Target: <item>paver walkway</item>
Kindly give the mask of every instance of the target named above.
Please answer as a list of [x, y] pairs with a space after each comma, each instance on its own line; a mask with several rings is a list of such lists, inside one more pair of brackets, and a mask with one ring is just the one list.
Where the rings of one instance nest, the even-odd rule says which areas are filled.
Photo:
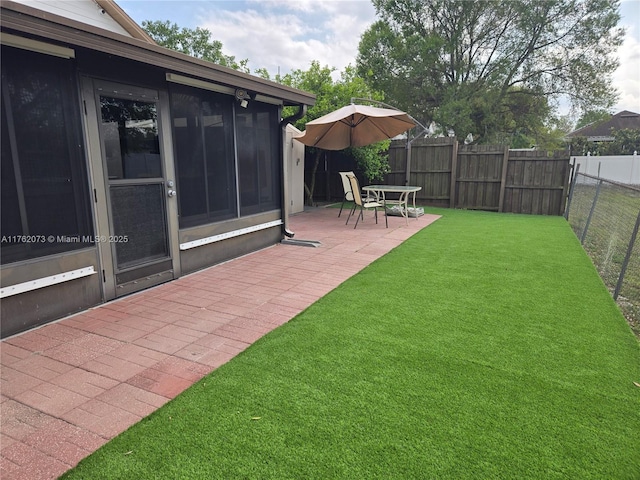
[[198, 380], [242, 351], [263, 335], [283, 324], [344, 281], [439, 217], [432, 214], [409, 220], [408, 227], [403, 218], [389, 217], [389, 228], [375, 224], [370, 211], [356, 229], [344, 224], [345, 215], [337, 219], [337, 209], [321, 208], [290, 216], [290, 227], [296, 234], [295, 238], [321, 241], [319, 248], [287, 245], [277, 245], [106, 304], [31, 331], [5, 339], [1, 344], [1, 380], [0, 479], [36, 480], [56, 478], [105, 443], [176, 396]]

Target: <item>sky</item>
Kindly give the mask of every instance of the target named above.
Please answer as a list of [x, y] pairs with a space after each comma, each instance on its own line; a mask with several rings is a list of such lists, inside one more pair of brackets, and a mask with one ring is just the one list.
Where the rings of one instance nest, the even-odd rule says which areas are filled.
[[[181, 27], [191, 28], [202, 27], [212, 32], [212, 38], [223, 42], [223, 54], [235, 56], [236, 60], [249, 59], [249, 69], [266, 68], [272, 77], [279, 73], [284, 74], [296, 69], [307, 70], [314, 59], [322, 65], [336, 68], [335, 79], [348, 64], [355, 65], [360, 37], [375, 20], [375, 11], [370, 0], [115, 0], [139, 25], [145, 20], [171, 21]], [[613, 77], [613, 83], [620, 93], [619, 102], [612, 108], [613, 114], [626, 109], [640, 114], [640, 0], [622, 0], [620, 11], [622, 16], [620, 25], [626, 28], [625, 42], [617, 51], [621, 64]]]

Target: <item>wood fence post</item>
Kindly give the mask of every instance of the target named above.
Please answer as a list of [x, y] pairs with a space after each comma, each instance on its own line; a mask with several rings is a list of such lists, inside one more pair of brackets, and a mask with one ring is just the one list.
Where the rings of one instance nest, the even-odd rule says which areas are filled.
[[[562, 198], [559, 207], [562, 211], [558, 211], [557, 215], [563, 215], [566, 219], [565, 213], [569, 192], [569, 188], [571, 175], [572, 171], [571, 159], [570, 155], [567, 164], [568, 166], [564, 181], [563, 182]], [[558, 153], [554, 152], [554, 157]]]
[[504, 148], [502, 170], [499, 196], [498, 212], [504, 212], [504, 202], [506, 183], [507, 172], [509, 157], [509, 146], [505, 146]]
[[458, 142], [456, 137], [452, 145], [451, 164], [450, 194], [450, 203], [449, 208], [455, 209], [456, 180], [458, 163]]
[[[569, 213], [572, 201], [578, 174], [579, 174], [580, 164], [575, 164], [571, 168], [571, 175], [572, 175], [569, 188], [568, 198], [566, 201], [566, 208], [564, 214], [565, 219], [569, 221]], [[575, 170], [574, 168], [575, 165]]]

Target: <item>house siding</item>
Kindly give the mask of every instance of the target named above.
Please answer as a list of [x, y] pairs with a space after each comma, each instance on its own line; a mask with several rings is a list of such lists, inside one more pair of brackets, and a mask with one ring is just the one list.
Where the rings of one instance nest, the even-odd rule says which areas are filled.
[[[163, 173], [169, 190], [169, 181], [176, 181], [176, 169], [180, 162], [173, 150], [173, 130], [169, 99], [171, 84], [165, 79], [168, 72], [177, 72], [182, 75], [197, 73], [201, 82], [216, 79], [220, 85], [246, 89], [290, 105], [313, 104], [313, 97], [308, 94], [209, 65], [205, 65], [180, 55], [168, 54], [154, 46], [141, 46], [138, 40], [106, 36], [95, 37], [89, 26], [82, 31], [73, 33], [77, 41], [67, 38], [63, 45], [74, 50], [74, 57], [64, 61], [75, 71], [72, 88], [78, 92], [72, 119], [82, 125], [83, 135], [82, 155], [86, 172], [82, 180], [88, 186], [86, 195], [91, 195], [91, 213], [95, 237], [103, 236], [113, 220], [108, 197], [114, 180], [104, 178], [103, 168], [100, 119], [100, 100], [113, 94], [99, 92], [100, 85], [120, 85], [134, 92], [157, 92], [153, 99], [147, 101], [157, 105], [160, 153], [171, 168]], [[140, 289], [132, 282], [112, 287], [105, 286], [116, 282], [117, 270], [110, 262], [117, 254], [112, 245], [98, 241], [79, 249], [25, 260], [4, 262], [0, 267], [0, 287], [8, 293], [12, 286], [58, 276], [81, 269], [88, 271], [83, 277], [34, 288], [18, 294], [7, 294], [0, 304], [3, 325], [0, 334], [3, 338]], [[281, 202], [283, 170], [282, 145], [269, 149], [269, 161], [278, 166], [271, 173], [277, 189], [275, 203], [262, 212], [236, 216], [230, 219], [189, 228], [179, 228], [176, 214], [180, 191], [176, 197], [164, 197], [167, 208], [167, 240], [173, 261], [158, 261], [158, 268], [141, 281], [142, 286], [151, 286], [280, 242], [285, 221]], [[30, 10], [31, 16], [18, 12], [23, 6], [7, 9], [3, 3], [1, 19], [3, 30], [15, 35], [24, 35], [42, 42], [65, 38], [70, 26], [50, 22]], [[278, 116], [272, 115], [270, 120], [271, 138], [281, 143], [282, 139]], [[201, 245], [182, 248], [185, 244], [204, 239], [211, 239]], [[43, 28], [38, 36], [31, 35], [37, 25]], [[99, 45], [113, 46], [100, 52]], [[130, 272], [119, 276], [130, 278]], [[88, 95], [93, 87], [95, 94]]]
[[126, 36], [131, 36], [128, 32], [93, 0], [12, 0], [18, 3], [37, 9], [93, 26]]

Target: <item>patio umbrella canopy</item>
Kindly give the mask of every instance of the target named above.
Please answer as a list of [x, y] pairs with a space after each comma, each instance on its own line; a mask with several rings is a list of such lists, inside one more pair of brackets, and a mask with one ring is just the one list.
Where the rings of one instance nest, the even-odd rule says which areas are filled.
[[300, 136], [294, 138], [308, 146], [329, 150], [340, 150], [350, 147], [356, 147], [368, 145], [384, 140], [389, 139], [414, 127], [416, 123], [404, 112], [398, 110], [351, 104], [307, 123], [305, 132]]

